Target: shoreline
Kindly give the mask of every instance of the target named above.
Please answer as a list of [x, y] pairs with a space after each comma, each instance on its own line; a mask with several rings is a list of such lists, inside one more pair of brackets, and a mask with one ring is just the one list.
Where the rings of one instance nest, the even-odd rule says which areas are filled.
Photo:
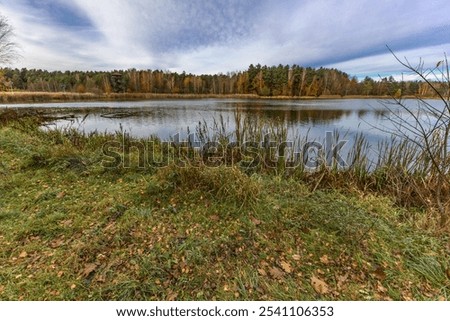
[[[0, 104], [40, 103], [65, 102], [100, 101], [116, 101], [159, 100], [196, 99], [236, 99], [259, 100], [316, 100], [349, 99], [390, 99], [390, 96], [376, 96], [354, 95], [343, 96], [337, 95], [322, 95], [317, 97], [313, 96], [259, 96], [255, 94], [235, 94], [231, 95], [209, 94], [166, 94], [144, 93], [118, 93], [106, 94], [84, 93], [54, 92], [0, 92]], [[405, 96], [401, 98], [408, 98], [415, 99], [415, 96]], [[435, 97], [423, 97], [421, 98], [435, 99]]]

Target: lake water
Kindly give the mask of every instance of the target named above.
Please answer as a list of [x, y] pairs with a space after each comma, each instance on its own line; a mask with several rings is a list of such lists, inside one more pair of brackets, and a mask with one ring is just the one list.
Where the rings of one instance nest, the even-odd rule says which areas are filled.
[[[199, 99], [197, 100], [160, 100], [117, 102], [84, 102], [28, 104], [0, 105], [0, 108], [27, 108], [44, 110], [60, 116], [70, 116], [70, 119], [63, 119], [47, 124], [45, 128], [73, 128], [87, 133], [94, 132], [125, 132], [135, 138], [145, 138], [153, 135], [165, 140], [172, 140], [178, 133], [184, 141], [188, 132], [195, 133], [200, 122], [212, 127], [214, 121], [223, 120], [227, 131], [233, 133], [235, 126], [235, 115], [237, 111], [244, 118], [276, 120], [288, 128], [288, 140], [299, 137], [304, 140], [324, 143], [328, 132], [339, 132], [340, 138], [348, 141], [341, 151], [348, 158], [357, 134], [363, 134], [369, 145], [366, 156], [375, 162], [378, 154], [378, 143], [391, 137], [390, 131], [395, 129], [390, 119], [398, 120], [400, 124], [408, 124], [410, 115], [391, 100], [361, 99], [345, 99], [325, 100], [321, 99], [303, 100], [262, 100], [222, 99]], [[416, 100], [407, 100], [403, 102], [414, 112], [418, 110]], [[436, 100], [426, 101], [438, 109], [444, 108], [443, 102]], [[421, 115], [424, 121], [434, 121], [427, 115]], [[302, 144], [296, 150], [305, 150]]]
[[[371, 99], [302, 100], [249, 100], [215, 99], [203, 99], [199, 100], [158, 100], [123, 102], [85, 102], [0, 105], [0, 108], [21, 108], [58, 109], [58, 115], [75, 115], [75, 120], [59, 120], [54, 125], [60, 127], [69, 125], [86, 132], [98, 131], [114, 132], [122, 129], [137, 137], [146, 137], [150, 135], [156, 135], [162, 138], [168, 138], [178, 133], [186, 133], [188, 126], [192, 132], [201, 120], [211, 123], [221, 117], [233, 127], [234, 112], [238, 110], [246, 117], [261, 117], [280, 120], [286, 124], [290, 130], [301, 132], [309, 131], [311, 136], [321, 136], [327, 131], [337, 130], [351, 134], [357, 132], [363, 132], [371, 136], [386, 135], [382, 132], [378, 132], [373, 128], [388, 124], [386, 117], [390, 113], [385, 106], [391, 102]], [[414, 109], [415, 103], [409, 100], [408, 104]], [[124, 111], [128, 114], [120, 116]], [[438, 105], [438, 101], [431, 102]], [[110, 118], [115, 115], [119, 118]], [[394, 105], [389, 107], [396, 109]]]
[[[181, 137], [186, 136], [189, 127], [190, 133], [194, 132], [199, 123], [204, 121], [211, 126], [214, 121], [222, 118], [231, 132], [234, 128], [235, 111], [239, 111], [243, 117], [275, 119], [284, 123], [289, 130], [289, 137], [295, 137], [308, 135], [308, 139], [320, 141], [324, 139], [327, 132], [334, 131], [339, 131], [341, 136], [350, 140], [354, 138], [357, 133], [363, 133], [368, 141], [375, 146], [381, 140], [389, 136], [386, 132], [376, 129], [381, 128], [393, 129], [392, 124], [389, 119], [394, 111], [403, 119], [408, 120], [408, 115], [391, 101], [370, 99], [300, 100], [262, 100], [220, 99], [199, 99], [197, 100], [160, 100], [117, 102], [84, 102], [0, 105], [0, 108], [33, 108], [57, 111], [58, 115], [71, 115], [75, 117], [70, 120], [59, 120], [48, 126], [61, 128], [70, 127], [86, 132], [111, 132], [124, 131], [135, 137], [147, 137], [154, 134], [162, 139], [169, 139], [179, 133]], [[413, 110], [417, 109], [417, 104], [413, 99], [405, 102]], [[442, 102], [435, 100], [428, 101], [439, 109], [443, 106]]]

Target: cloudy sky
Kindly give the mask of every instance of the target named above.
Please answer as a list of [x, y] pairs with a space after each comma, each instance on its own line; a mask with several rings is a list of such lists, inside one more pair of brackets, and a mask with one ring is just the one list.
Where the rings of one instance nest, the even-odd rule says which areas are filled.
[[450, 0], [410, 0], [406, 1], [358, 0], [182, 0], [0, 0], [0, 14], [7, 17], [15, 32], [22, 56], [13, 66], [54, 70], [103, 70], [137, 68], [142, 69], [158, 69], [199, 73], [212, 73], [233, 71], [246, 69], [252, 62], [270, 65], [289, 64], [318, 67], [335, 67], [355, 76], [398, 75], [403, 71], [386, 48], [387, 44], [401, 57], [405, 56], [413, 62], [421, 58], [431, 65], [442, 59], [443, 52], [450, 52]]

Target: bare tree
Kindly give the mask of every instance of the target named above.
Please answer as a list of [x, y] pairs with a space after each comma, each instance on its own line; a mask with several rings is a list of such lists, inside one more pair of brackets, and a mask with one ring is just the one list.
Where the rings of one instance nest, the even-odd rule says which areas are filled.
[[431, 101], [417, 95], [414, 106], [395, 94], [392, 98], [395, 102], [394, 106], [386, 102], [385, 106], [390, 110], [389, 117], [394, 129], [384, 130], [400, 139], [400, 143], [407, 143], [413, 150], [418, 151], [409, 159], [413, 162], [412, 166], [420, 169], [426, 175], [424, 184], [416, 190], [418, 195], [435, 208], [439, 214], [440, 227], [446, 231], [450, 226], [450, 134], [450, 65], [445, 53], [444, 59], [431, 68], [425, 68], [423, 60], [419, 61], [417, 65], [413, 65], [407, 58], [401, 59], [388, 47], [390, 51], [397, 61], [410, 72], [419, 78], [437, 100]]
[[0, 64], [7, 64], [12, 62], [18, 57], [17, 46], [13, 39], [13, 30], [6, 17], [0, 15]]

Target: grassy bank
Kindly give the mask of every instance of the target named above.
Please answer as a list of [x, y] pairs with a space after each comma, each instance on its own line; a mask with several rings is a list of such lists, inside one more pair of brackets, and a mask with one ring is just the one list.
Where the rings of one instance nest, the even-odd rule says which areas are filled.
[[32, 120], [19, 121], [5, 120], [0, 129], [0, 300], [336, 300], [446, 300], [450, 299], [449, 250], [448, 236], [427, 231], [416, 224], [426, 217], [428, 211], [396, 205], [395, 197], [342, 184], [342, 188], [321, 183], [332, 179], [319, 173], [320, 180], [293, 175], [289, 176], [261, 170], [246, 172], [238, 166], [175, 166], [138, 168], [135, 153], [130, 168], [105, 168], [102, 147], [106, 142], [119, 139], [116, 135], [85, 135], [72, 131], [42, 131]]
[[212, 95], [173, 94], [164, 94], [142, 93], [112, 93], [108, 94], [96, 93], [83, 93], [61, 92], [2, 92], [0, 95], [0, 103], [6, 104], [9, 103], [33, 103], [56, 102], [66, 102], [89, 101], [115, 101], [138, 100], [167, 99], [196, 99], [219, 98], [252, 99], [259, 97], [256, 95]]

